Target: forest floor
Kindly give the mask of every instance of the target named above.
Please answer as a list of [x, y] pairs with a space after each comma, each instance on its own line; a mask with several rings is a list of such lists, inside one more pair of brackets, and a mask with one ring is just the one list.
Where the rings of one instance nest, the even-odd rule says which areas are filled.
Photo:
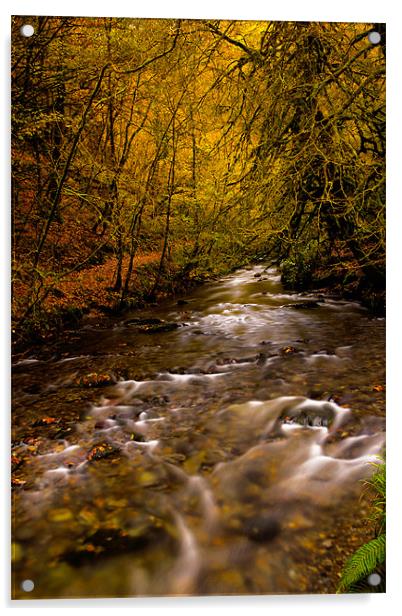
[[[41, 307], [43, 314], [48, 316], [46, 323], [42, 319], [37, 325], [43, 327], [43, 339], [47, 340], [52, 337], [60, 326], [67, 321], [75, 320], [78, 324], [82, 316], [99, 318], [115, 310], [119, 297], [119, 292], [113, 289], [117, 262], [115, 257], [111, 256], [102, 263], [86, 267], [68, 274], [62, 278], [52, 287], [42, 303]], [[138, 290], [137, 296], [141, 297], [141, 290], [150, 282], [149, 278], [150, 274], [149, 268], [158, 264], [160, 257], [159, 251], [138, 254], [135, 259], [133, 277], [131, 287]], [[15, 284], [13, 290], [13, 316], [16, 322], [20, 320], [26, 307], [30, 291], [29, 285], [19, 280]], [[127, 270], [129, 259], [127, 255], [123, 260], [122, 272], [123, 280]], [[35, 329], [34, 339], [40, 333]], [[25, 324], [21, 323], [23, 329]]]
[[[110, 257], [104, 263], [91, 266], [66, 276], [58, 285], [56, 294], [50, 293], [43, 306], [47, 309], [61, 311], [72, 306], [84, 310], [89, 309], [89, 316], [100, 316], [105, 310], [112, 310], [119, 294], [113, 287], [117, 263], [116, 257]], [[158, 264], [160, 259], [160, 251], [155, 251], [137, 255], [135, 259], [135, 270], [133, 274], [133, 286], [141, 286], [141, 276], [147, 276], [144, 266]], [[129, 259], [128, 255], [123, 258], [122, 275], [124, 279], [128, 267]]]
[[[12, 353], [14, 357], [23, 356], [30, 353], [33, 347], [51, 344], [59, 339], [65, 329], [78, 328], [89, 321], [107, 319], [116, 314], [120, 314], [127, 310], [133, 310], [156, 304], [163, 300], [176, 294], [183, 294], [192, 287], [217, 276], [207, 272], [200, 272], [186, 278], [180, 278], [178, 265], [166, 258], [156, 293], [151, 296], [150, 292], [153, 288], [159, 267], [161, 254], [161, 250], [151, 250], [137, 253], [128, 293], [125, 300], [121, 303], [121, 292], [114, 289], [117, 261], [116, 256], [107, 256], [102, 263], [88, 266], [64, 276], [55, 283], [49, 280], [50, 291], [41, 303], [38, 316], [23, 318], [30, 293], [29, 285], [19, 280], [14, 284], [13, 293]], [[124, 256], [122, 266], [122, 278], [124, 282], [129, 262], [129, 256]], [[222, 270], [222, 275], [229, 270]], [[243, 264], [239, 261], [238, 268]]]

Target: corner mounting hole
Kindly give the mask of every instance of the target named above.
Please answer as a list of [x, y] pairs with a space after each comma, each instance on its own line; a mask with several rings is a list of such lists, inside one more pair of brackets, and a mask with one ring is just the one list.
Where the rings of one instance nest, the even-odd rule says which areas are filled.
[[21, 35], [25, 37], [32, 37], [35, 31], [33, 26], [29, 24], [24, 24], [20, 29]]
[[368, 38], [371, 44], [376, 45], [380, 43], [381, 39], [381, 35], [380, 33], [376, 31], [373, 31], [368, 34]]
[[34, 582], [31, 580], [27, 579], [23, 581], [21, 585], [22, 590], [26, 592], [31, 592], [34, 588]]
[[372, 574], [368, 576], [367, 581], [369, 585], [374, 586], [378, 586], [381, 582], [381, 577], [380, 575], [376, 573], [372, 573]]

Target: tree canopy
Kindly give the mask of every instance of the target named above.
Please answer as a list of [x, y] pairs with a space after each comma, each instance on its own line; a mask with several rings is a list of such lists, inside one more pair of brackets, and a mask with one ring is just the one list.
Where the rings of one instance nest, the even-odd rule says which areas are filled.
[[[333, 275], [381, 290], [385, 276], [385, 28], [383, 24], [48, 17], [29, 18], [36, 31], [30, 39], [20, 36], [21, 17], [12, 18], [12, 171], [14, 320], [20, 324], [52, 310], [51, 298], [67, 292], [63, 284], [74, 279], [77, 273], [108, 261], [114, 264], [104, 291], [120, 307], [137, 293], [136, 270], [140, 255], [155, 254], [155, 264], [149, 268], [148, 296], [155, 297], [168, 281], [202, 279], [258, 257], [270, 257], [282, 262], [284, 282], [296, 288], [311, 284], [315, 277], [329, 280]], [[381, 33], [381, 42], [373, 46], [367, 35], [375, 30]]]

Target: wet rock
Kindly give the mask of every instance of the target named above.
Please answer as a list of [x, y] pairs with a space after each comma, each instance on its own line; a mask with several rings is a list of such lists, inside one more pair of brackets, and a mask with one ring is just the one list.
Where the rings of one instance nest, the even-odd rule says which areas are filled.
[[73, 427], [69, 426], [61, 425], [59, 425], [49, 432], [48, 437], [49, 438], [54, 440], [63, 439], [64, 439], [70, 436], [74, 432]]
[[[235, 358], [231, 357], [227, 358], [222, 358], [216, 361], [216, 366], [218, 366], [228, 364], [237, 364], [252, 363], [256, 361], [262, 354], [261, 352], [261, 354], [250, 356], [239, 358]], [[211, 373], [211, 371], [208, 372]]]
[[143, 487], [148, 487], [155, 486], [159, 484], [161, 478], [159, 477], [154, 473], [152, 471], [144, 470], [137, 477], [137, 484]]
[[314, 416], [316, 417], [308, 418], [308, 425], [319, 427], [324, 426], [322, 427], [327, 427], [329, 423], [329, 419], [324, 417], [325, 418], [318, 416]]
[[23, 388], [23, 391], [31, 395], [35, 395], [40, 394], [43, 390], [43, 386], [37, 383], [33, 383]]
[[151, 543], [161, 539], [164, 533], [164, 529], [148, 522], [126, 530], [111, 528], [102, 528], [87, 537], [82, 545], [80, 544], [76, 550], [66, 552], [62, 558], [72, 566], [80, 566], [100, 558], [105, 558], [131, 552], [136, 552], [145, 548]]
[[106, 420], [100, 420], [95, 423], [94, 429], [97, 430], [103, 430], [107, 428], [108, 426], [108, 424]]
[[79, 512], [78, 516], [78, 520], [88, 526], [93, 528], [98, 526], [99, 524], [97, 513], [90, 508], [89, 507], [85, 507]]
[[307, 301], [305, 302], [299, 302], [287, 305], [286, 307], [289, 307], [295, 309], [312, 309], [317, 308], [321, 305], [316, 301]]
[[18, 456], [12, 455], [11, 457], [11, 461], [12, 471], [14, 471], [18, 469], [23, 463], [23, 459], [19, 458]]
[[170, 397], [167, 395], [164, 395], [160, 396], [153, 396], [148, 400], [150, 404], [157, 405], [164, 405], [169, 403], [170, 401]]
[[190, 303], [188, 300], [183, 299], [179, 299], [177, 302], [178, 307], [179, 306], [186, 305]]
[[266, 478], [264, 472], [257, 469], [250, 468], [250, 469], [245, 471], [244, 475], [246, 480], [250, 482], [261, 486], [265, 484]]
[[325, 349], [321, 349], [313, 351], [313, 354], [317, 355], [330, 356], [334, 356], [335, 354], [335, 352], [331, 350]]
[[124, 325], [132, 325], [139, 326], [156, 325], [164, 323], [161, 319], [157, 318], [134, 318], [124, 321]]
[[284, 355], [289, 355], [294, 354], [300, 352], [298, 349], [290, 345], [286, 346], [281, 349], [281, 353]]
[[174, 322], [167, 322], [159, 324], [151, 325], [146, 325], [140, 329], [145, 333], [150, 334], [159, 333], [163, 333], [173, 331], [179, 328], [181, 324]]
[[335, 416], [335, 412], [333, 406], [330, 402], [316, 403], [312, 402], [311, 404], [306, 404], [300, 408], [288, 409], [281, 415], [280, 419], [285, 422], [296, 423], [305, 426], [320, 427], [322, 426], [327, 427], [331, 425]]
[[87, 388], [107, 386], [116, 384], [117, 380], [114, 376], [108, 373], [99, 373], [93, 372], [79, 377], [75, 380], [75, 384], [81, 387]]
[[321, 563], [322, 567], [327, 571], [331, 571], [332, 570], [334, 565], [331, 559], [327, 558], [325, 559], [323, 559]]
[[132, 433], [130, 436], [130, 440], [135, 442], [139, 442], [143, 443], [146, 442], [146, 438], [142, 434], [138, 433]]
[[316, 400], [322, 400], [328, 398], [329, 402], [330, 401], [332, 400], [338, 404], [338, 401], [333, 398], [328, 397], [328, 392], [320, 388], [313, 387], [315, 388], [311, 389], [308, 393], [308, 397], [311, 399]]
[[180, 327], [181, 323], [165, 321], [158, 318], [134, 318], [124, 321], [124, 325], [128, 325], [133, 326], [140, 332], [149, 334], [156, 333], [160, 333], [172, 331]]
[[258, 542], [263, 542], [270, 541], [277, 537], [281, 530], [281, 525], [276, 515], [271, 514], [257, 516], [250, 519], [245, 522], [243, 529], [244, 534], [253, 541]]
[[87, 460], [91, 462], [118, 455], [119, 453], [119, 449], [105, 442], [103, 442], [94, 446], [90, 451], [87, 456]]
[[168, 370], [168, 371], [170, 374], [174, 374], [183, 375], [188, 373], [188, 370], [184, 367], [177, 366], [179, 367], [174, 367]]
[[254, 276], [254, 278], [258, 278], [262, 277], [262, 273], [255, 273]]
[[242, 358], [235, 359], [234, 358], [233, 363], [241, 364], [246, 363], [252, 363], [256, 361], [258, 359], [259, 355], [252, 355], [254, 356], [249, 356]]
[[206, 451], [200, 451], [189, 457], [184, 463], [183, 466], [184, 471], [188, 474], [192, 475], [196, 474], [199, 470], [206, 456]]

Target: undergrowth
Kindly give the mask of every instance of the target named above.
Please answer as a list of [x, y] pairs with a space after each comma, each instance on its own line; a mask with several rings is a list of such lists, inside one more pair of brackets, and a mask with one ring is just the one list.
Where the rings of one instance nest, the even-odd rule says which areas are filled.
[[[372, 500], [371, 513], [368, 520], [374, 523], [375, 537], [355, 551], [345, 564], [337, 591], [339, 593], [347, 592], [352, 593], [361, 592], [385, 592], [385, 570], [386, 548], [386, 467], [385, 460], [380, 460], [376, 465], [376, 470], [371, 479], [365, 482], [366, 487], [373, 495]], [[381, 581], [377, 584], [370, 584], [370, 578], [371, 574], [378, 574]]]

